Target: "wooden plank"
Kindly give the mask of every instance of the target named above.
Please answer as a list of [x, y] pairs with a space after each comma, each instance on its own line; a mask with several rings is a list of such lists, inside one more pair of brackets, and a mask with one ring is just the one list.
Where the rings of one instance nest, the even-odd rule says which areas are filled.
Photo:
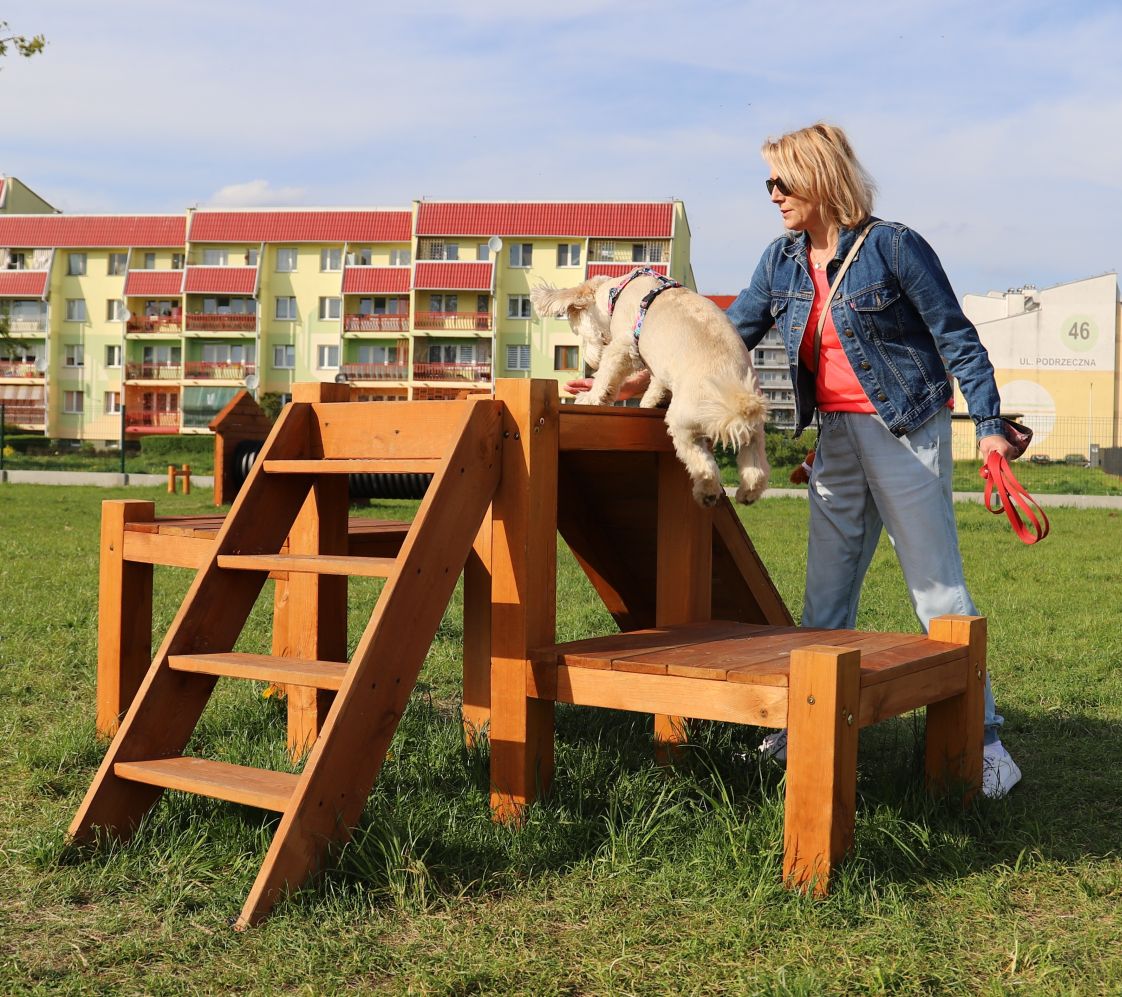
[[156, 564], [196, 569], [208, 560], [214, 549], [214, 537], [200, 537], [184, 534], [180, 535], [126, 531], [124, 535], [124, 551], [126, 560], [135, 563]]
[[359, 557], [343, 555], [272, 554], [225, 554], [218, 557], [219, 568], [258, 572], [281, 571], [291, 575], [299, 573], [317, 575], [354, 576], [382, 578], [389, 577], [396, 565], [395, 558]]
[[556, 384], [546, 380], [506, 381], [496, 384], [496, 397], [504, 406], [501, 487], [496, 491], [493, 509], [492, 559], [491, 702], [491, 809], [497, 820], [519, 821], [526, 806], [551, 786], [554, 764], [554, 719], [552, 703], [531, 698], [527, 687], [530, 649], [555, 642], [558, 457], [557, 453], [558, 407]]
[[902, 675], [896, 679], [871, 686], [862, 686], [860, 725], [867, 726], [900, 714], [964, 694], [967, 684], [968, 656], [962, 651], [956, 656], [942, 655], [927, 667]]
[[187, 756], [151, 760], [114, 763], [114, 773], [118, 778], [162, 788], [182, 791], [279, 812], [286, 810], [298, 782], [298, 776]]
[[707, 621], [652, 628], [579, 640], [533, 649], [530, 656], [535, 663], [553, 664], [600, 669], [611, 669], [616, 661], [623, 661], [630, 655], [639, 655], [659, 650], [690, 646], [734, 635], [752, 635], [772, 629], [730, 621]]
[[[90, 840], [96, 827], [119, 838], [130, 835], [159, 795], [158, 788], [118, 778], [113, 770], [116, 763], [181, 755], [211, 692], [216, 678], [174, 671], [167, 666], [168, 654], [231, 651], [264, 582], [264, 573], [246, 574], [220, 571], [215, 560], [219, 553], [278, 550], [307, 493], [307, 482], [297, 478], [274, 478], [266, 488], [266, 477], [254, 466], [213, 546], [212, 559], [197, 572], [194, 580], [82, 802], [69, 827], [69, 837], [76, 841]], [[266, 442], [267, 456], [296, 457], [306, 445], [308, 406], [288, 405]]]
[[961, 646], [922, 639], [867, 653], [862, 645], [862, 689], [870, 688], [885, 682], [896, 682], [906, 676], [947, 662], [966, 658], [966, 653]]
[[665, 412], [661, 410], [598, 406], [566, 406], [561, 407], [559, 415], [559, 451], [673, 452], [672, 442], [665, 426]]
[[713, 511], [713, 564], [712, 615], [721, 618], [791, 627], [794, 621], [754, 547], [735, 508], [726, 495]]
[[331, 459], [305, 460], [266, 461], [264, 465], [267, 474], [332, 474], [377, 473], [397, 474], [412, 473], [435, 473], [442, 460], [435, 457], [406, 458]]
[[767, 686], [730, 685], [702, 680], [662, 675], [657, 676], [601, 670], [535, 664], [530, 669], [530, 691], [532, 695], [551, 701], [645, 713], [682, 716], [689, 718], [775, 727], [783, 727], [786, 722], [786, 690]]
[[825, 895], [834, 869], [853, 844], [856, 791], [856, 768], [860, 705], [860, 651], [820, 644], [800, 648], [792, 653], [789, 694], [786, 723], [788, 729], [783, 878], [789, 886]]
[[931, 620], [929, 632], [932, 639], [960, 645], [967, 649], [966, 686], [962, 693], [927, 706], [925, 770], [929, 790], [935, 792], [962, 789], [964, 805], [971, 800], [981, 785], [984, 730], [984, 692], [986, 673], [987, 624], [985, 618], [951, 615]]
[[374, 406], [363, 403], [313, 405], [316, 427], [312, 450], [306, 457], [359, 460], [363, 459], [444, 458], [451, 450], [469, 407], [474, 401], [425, 401], [424, 416], [418, 417], [415, 402], [381, 402]]
[[491, 607], [492, 591], [491, 580], [492, 510], [488, 509], [475, 539], [464, 569], [463, 648], [463, 682], [462, 719], [466, 744], [472, 746], [490, 721], [491, 646], [491, 632], [492, 622]]
[[151, 662], [152, 596], [152, 569], [150, 565], [130, 563], [126, 553], [128, 524], [141, 521], [150, 522], [154, 516], [154, 503], [149, 501], [111, 500], [102, 503], [99, 570], [97, 687], [96, 702], [96, 728], [99, 735], [108, 739], [116, 733], [121, 717], [131, 704]]
[[229, 652], [221, 654], [169, 656], [169, 666], [175, 670], [250, 680], [290, 684], [326, 690], [339, 690], [347, 669], [346, 662], [307, 659]]
[[[280, 824], [236, 926], [243, 928], [261, 919], [286, 889], [299, 887], [310, 872], [319, 866], [330, 843], [346, 836], [358, 820], [415, 683], [418, 674], [502, 471], [502, 405], [486, 399], [466, 403], [461, 430], [444, 469], [437, 474], [423, 499], [400, 555], [401, 568], [387, 583], [353, 657], [351, 667], [305, 765], [304, 776]], [[415, 418], [422, 421], [431, 403], [416, 403]], [[362, 406], [367, 411], [378, 410], [380, 404]]]

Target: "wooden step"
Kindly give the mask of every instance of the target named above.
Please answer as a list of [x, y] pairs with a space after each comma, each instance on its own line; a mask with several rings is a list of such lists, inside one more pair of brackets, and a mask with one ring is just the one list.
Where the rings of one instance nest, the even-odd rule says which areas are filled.
[[443, 462], [443, 458], [419, 458], [318, 459], [265, 460], [263, 467], [266, 474], [382, 474], [435, 473]]
[[396, 565], [396, 559], [387, 557], [367, 557], [344, 555], [296, 555], [275, 554], [271, 555], [218, 555], [218, 567], [257, 571], [273, 571], [385, 578], [389, 577]]
[[284, 813], [300, 779], [297, 775], [283, 773], [192, 757], [183, 756], [146, 761], [116, 762], [113, 768], [116, 776], [123, 779], [248, 805]]
[[169, 665], [173, 670], [337, 691], [341, 687], [348, 665], [344, 662], [323, 661], [234, 652], [224, 653], [168, 656]]

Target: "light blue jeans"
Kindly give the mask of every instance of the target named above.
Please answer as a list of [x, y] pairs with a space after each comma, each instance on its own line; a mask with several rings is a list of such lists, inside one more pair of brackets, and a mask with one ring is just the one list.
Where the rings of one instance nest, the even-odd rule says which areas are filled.
[[[953, 507], [950, 411], [945, 407], [916, 430], [902, 437], [895, 437], [877, 414], [821, 412], [821, 427], [811, 475], [807, 573], [802, 626], [846, 629], [855, 626], [862, 583], [884, 526], [896, 551], [919, 623], [926, 633], [931, 619], [944, 614], [978, 615], [965, 583]], [[985, 692], [985, 744], [997, 742], [1003, 718], [997, 714], [987, 673]]]

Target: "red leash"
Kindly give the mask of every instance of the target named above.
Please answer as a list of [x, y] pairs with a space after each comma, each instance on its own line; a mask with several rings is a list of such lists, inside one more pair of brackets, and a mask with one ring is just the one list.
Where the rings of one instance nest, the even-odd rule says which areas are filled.
[[[1049, 521], [1042, 508], [1019, 482], [1013, 473], [1007, 460], [996, 452], [991, 452], [979, 474], [985, 481], [984, 499], [987, 509], [994, 514], [1005, 513], [1017, 537], [1026, 544], [1030, 545], [1038, 542], [1048, 535], [1050, 528]], [[991, 496], [996, 492], [997, 501], [995, 508], [991, 501]], [[1031, 530], [1021, 518], [1022, 513], [1031, 525]]]

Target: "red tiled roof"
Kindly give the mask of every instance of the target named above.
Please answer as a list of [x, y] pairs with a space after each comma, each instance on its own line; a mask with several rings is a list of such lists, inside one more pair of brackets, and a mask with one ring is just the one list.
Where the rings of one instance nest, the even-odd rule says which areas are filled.
[[185, 220], [182, 216], [93, 216], [68, 215], [0, 215], [0, 246], [35, 248], [123, 248], [138, 247], [155, 248], [184, 246]]
[[718, 305], [723, 310], [727, 311], [728, 308], [737, 296], [735, 295], [706, 295], [706, 297]]
[[617, 238], [670, 238], [673, 221], [673, 204], [668, 202], [619, 204], [609, 203], [479, 203], [421, 202], [418, 213], [417, 230], [418, 236], [461, 235], [488, 236], [555, 236]]
[[412, 219], [410, 210], [342, 210], [264, 211], [195, 211], [192, 217], [188, 238], [193, 243], [220, 242], [256, 243], [261, 242], [321, 242], [325, 243], [362, 242], [407, 242], [411, 241]]
[[177, 296], [183, 293], [184, 274], [182, 270], [130, 270], [126, 276], [124, 291], [126, 297], [131, 296], [160, 297]]
[[[628, 274], [637, 267], [635, 263], [589, 263], [587, 276], [590, 278], [596, 276], [622, 277]], [[667, 275], [668, 269], [667, 264], [643, 264], [658, 274]]]
[[2, 270], [0, 274], [0, 297], [35, 298], [42, 298], [45, 294], [49, 273], [45, 271], [16, 271]]
[[416, 262], [415, 267], [413, 287], [417, 289], [428, 290], [469, 290], [490, 291], [493, 286], [493, 264], [489, 262]]
[[347, 267], [344, 272], [342, 290], [344, 294], [367, 293], [379, 294], [408, 293], [410, 272], [409, 267]]
[[256, 288], [257, 267], [190, 266], [186, 270], [184, 285], [184, 293], [253, 294]]

